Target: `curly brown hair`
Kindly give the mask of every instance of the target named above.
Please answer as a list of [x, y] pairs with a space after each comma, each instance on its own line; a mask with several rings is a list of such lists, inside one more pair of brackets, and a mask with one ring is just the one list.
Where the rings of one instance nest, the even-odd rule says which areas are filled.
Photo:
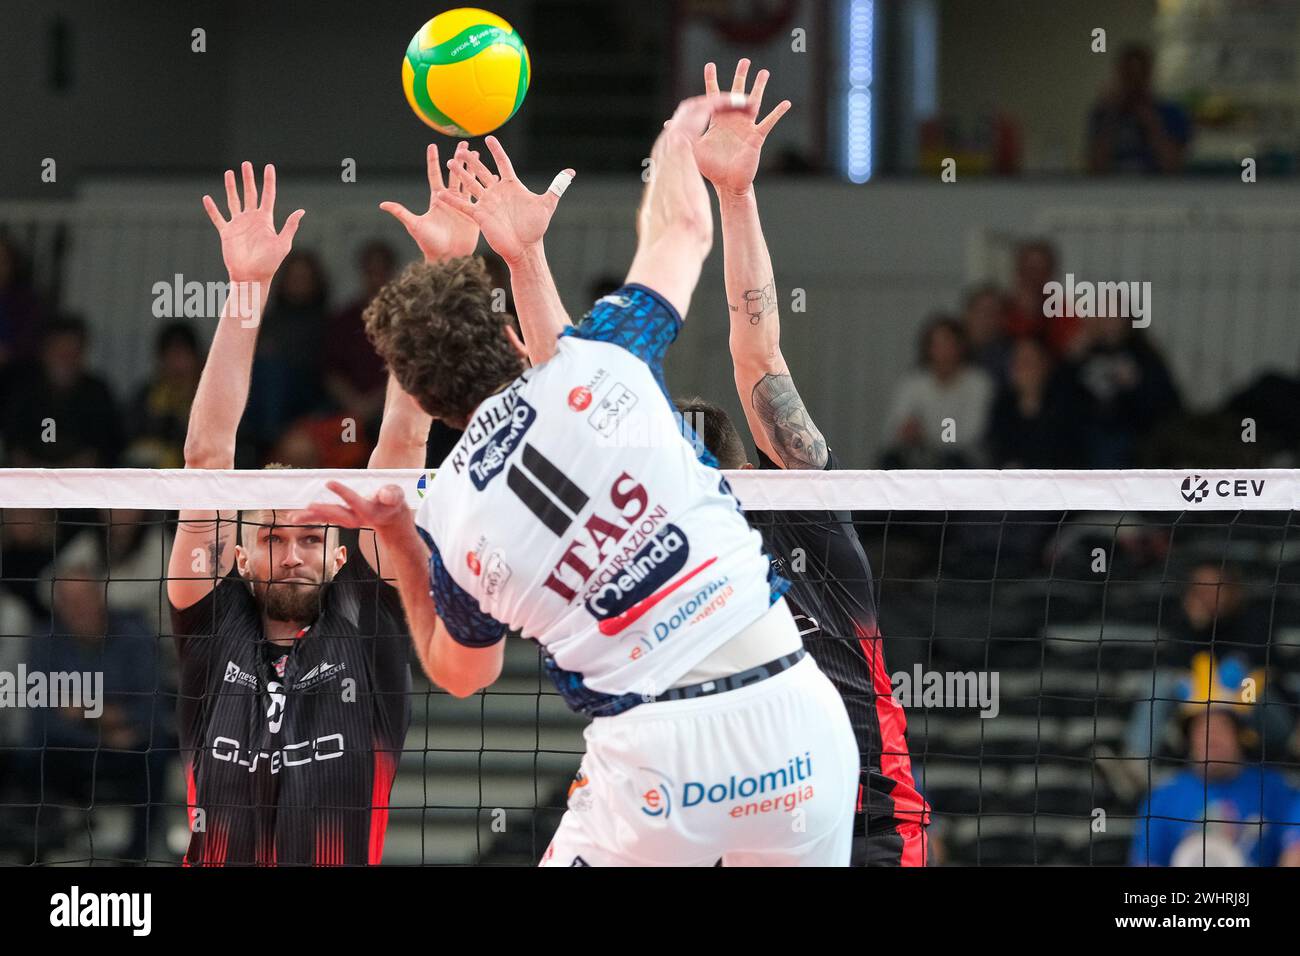
[[525, 369], [524, 361], [504, 333], [508, 317], [491, 309], [492, 285], [482, 258], [470, 256], [435, 263], [415, 262], [381, 289], [366, 309], [363, 317], [368, 338], [402, 387], [427, 413], [454, 427], [462, 427], [476, 407], [485, 399], [519, 376]]

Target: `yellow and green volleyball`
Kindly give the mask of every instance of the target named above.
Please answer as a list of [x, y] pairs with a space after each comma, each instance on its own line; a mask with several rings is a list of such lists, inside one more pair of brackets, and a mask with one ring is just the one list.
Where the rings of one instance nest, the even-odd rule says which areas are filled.
[[410, 40], [402, 65], [402, 84], [408, 103], [423, 122], [447, 136], [481, 136], [498, 128], [513, 116], [524, 100], [530, 80], [530, 57], [520, 37], [505, 19], [477, 8], [459, 8], [442, 13], [425, 23]]

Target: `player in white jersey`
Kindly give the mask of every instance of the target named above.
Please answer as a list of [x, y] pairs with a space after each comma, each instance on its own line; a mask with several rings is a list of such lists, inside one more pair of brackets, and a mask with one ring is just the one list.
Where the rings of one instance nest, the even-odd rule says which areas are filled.
[[696, 97], [681, 104], [653, 147], [649, 181], [638, 217], [638, 247], [624, 287], [598, 301], [579, 325], [570, 327], [546, 265], [541, 239], [572, 171], [564, 171], [541, 197], [521, 186], [497, 140], [488, 138], [500, 177], [462, 143], [449, 167], [462, 193], [435, 188], [432, 202], [461, 211], [506, 261], [533, 367], [527, 368], [502, 314], [491, 311], [489, 280], [479, 259], [410, 267], [379, 294], [366, 313], [368, 333], [404, 389], [431, 415], [465, 431], [442, 464], [412, 524], [401, 490], [391, 485], [369, 499], [331, 483], [346, 505], [317, 505], [302, 519], [374, 528], [391, 556], [418, 657], [430, 679], [459, 697], [477, 692], [498, 678], [508, 629], [539, 642], [555, 684], [571, 707], [594, 718], [586, 733], [588, 748], [565, 815], [542, 863], [555, 865], [748, 864], [848, 865], [858, 755], [845, 710], [835, 690], [804, 652], [779, 579], [706, 448], [678, 423], [664, 385], [662, 361], [679, 328], [712, 241], [712, 216], [693, 150], [713, 111], [746, 108], [745, 95]]

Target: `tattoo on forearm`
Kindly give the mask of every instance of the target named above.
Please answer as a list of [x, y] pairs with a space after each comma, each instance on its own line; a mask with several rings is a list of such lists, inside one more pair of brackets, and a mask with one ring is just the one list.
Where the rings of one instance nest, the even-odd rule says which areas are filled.
[[829, 458], [826, 441], [812, 420], [788, 373], [764, 375], [754, 387], [752, 393], [752, 405], [784, 467], [792, 469], [824, 468]]
[[222, 550], [222, 542], [219, 540], [214, 540], [208, 547], [208, 552], [207, 556], [208, 562], [207, 566], [214, 578], [219, 575], [220, 567], [219, 561]]
[[776, 311], [776, 303], [774, 282], [770, 282], [765, 286], [759, 289], [746, 290], [742, 295], [742, 301], [738, 304], [729, 304], [729, 308], [734, 312], [744, 311], [748, 316], [751, 325], [757, 325], [763, 317], [771, 314]]

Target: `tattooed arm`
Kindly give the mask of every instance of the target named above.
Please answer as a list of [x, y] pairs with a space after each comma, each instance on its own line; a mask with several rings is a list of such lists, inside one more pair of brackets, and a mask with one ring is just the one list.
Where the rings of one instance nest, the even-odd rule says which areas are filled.
[[756, 446], [775, 463], [787, 469], [820, 469], [826, 466], [828, 456], [827, 443], [810, 416], [794, 384], [780, 348], [779, 310], [776, 301], [771, 261], [761, 228], [756, 200], [752, 188], [744, 196], [720, 196], [726, 290], [730, 312], [730, 346], [737, 388]]
[[[794, 385], [780, 349], [779, 311], [770, 254], [762, 232], [753, 185], [764, 139], [791, 104], [784, 100], [760, 121], [758, 115], [769, 72], [761, 69], [747, 95], [745, 91], [750, 61], [739, 60], [732, 82], [732, 95], [745, 95], [745, 109], [717, 117], [694, 149], [701, 172], [713, 185], [719, 199], [723, 239], [725, 280], [730, 316], [730, 347], [737, 387], [755, 443], [767, 457], [784, 468], [825, 468], [828, 455], [825, 440], [808, 414]], [[705, 65], [705, 91], [712, 95], [719, 91], [715, 64]]]

